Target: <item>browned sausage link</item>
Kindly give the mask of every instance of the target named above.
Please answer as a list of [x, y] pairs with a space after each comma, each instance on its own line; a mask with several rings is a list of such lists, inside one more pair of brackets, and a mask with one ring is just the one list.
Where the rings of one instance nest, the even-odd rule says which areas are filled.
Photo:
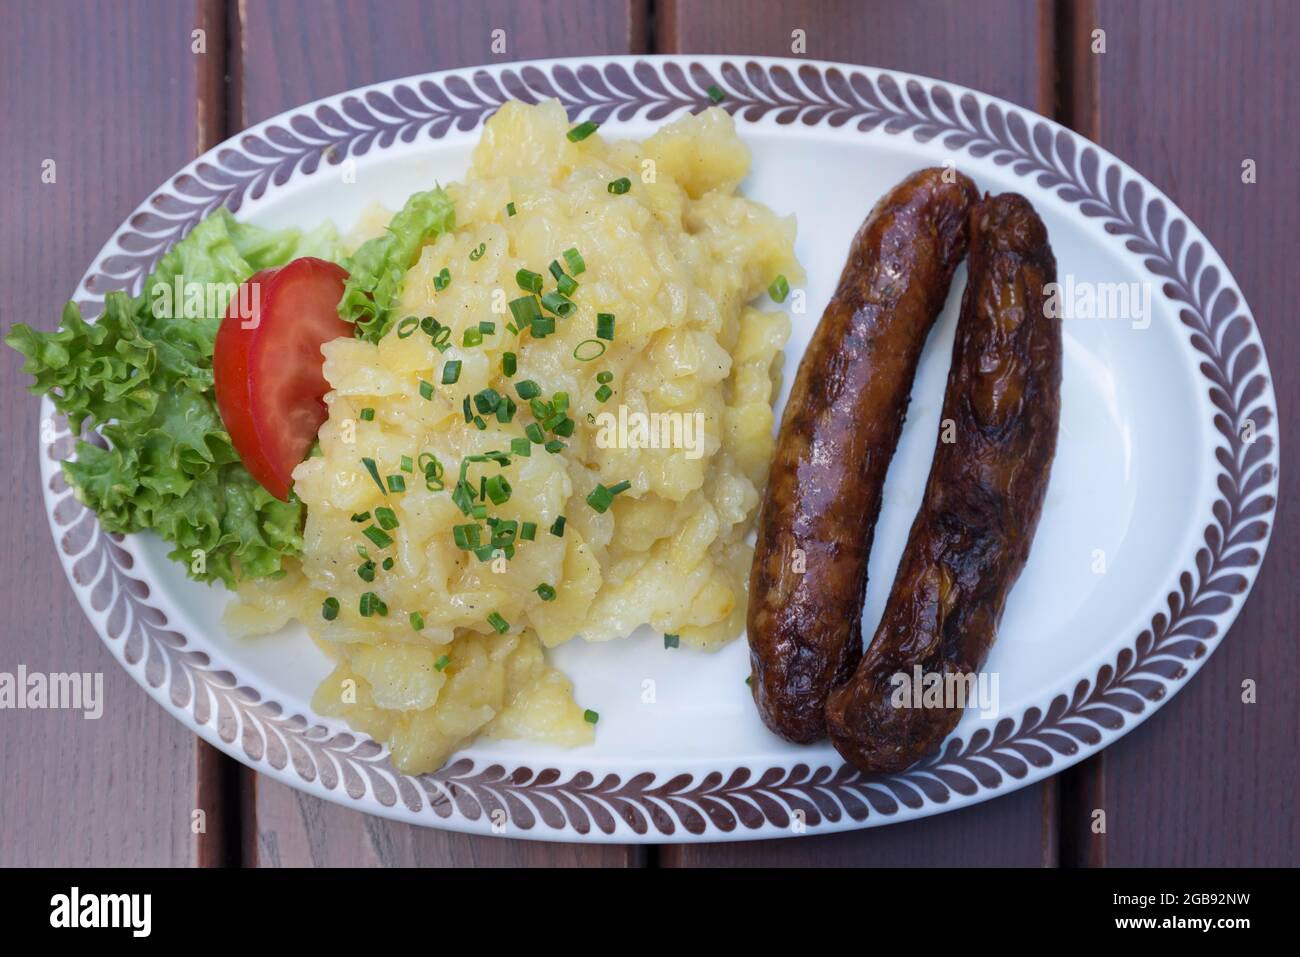
[[760, 520], [749, 588], [748, 631], [752, 668], [751, 688], [761, 717], [770, 729], [793, 742], [809, 742], [825, 736], [824, 704], [831, 687], [849, 677], [861, 653], [860, 621], [868, 562], [884, 477], [902, 429], [916, 366], [930, 328], [943, 307], [954, 270], [965, 253], [968, 213], [979, 194], [970, 179], [950, 171], [926, 169], [907, 177], [876, 205], [854, 238], [839, 284], [799, 367], [783, 420]]
[[[1058, 433], [1062, 346], [1059, 320], [1044, 317], [1044, 286], [1055, 281], [1055, 262], [1044, 226], [1028, 201], [1012, 193], [982, 201], [972, 212], [968, 284], [964, 294], [942, 414], [949, 440], [942, 429], [925, 491], [878, 630], [851, 680], [831, 693], [826, 708], [829, 736], [842, 756], [863, 771], [897, 772], [938, 749], [962, 716], [960, 707], [917, 707], [909, 689], [896, 697], [895, 675], [903, 674], [915, 685], [916, 666], [922, 676], [972, 676], [982, 666], [994, 640], [1007, 595], [1025, 563], [1041, 511]], [[944, 686], [969, 692], [972, 681], [944, 678]]]

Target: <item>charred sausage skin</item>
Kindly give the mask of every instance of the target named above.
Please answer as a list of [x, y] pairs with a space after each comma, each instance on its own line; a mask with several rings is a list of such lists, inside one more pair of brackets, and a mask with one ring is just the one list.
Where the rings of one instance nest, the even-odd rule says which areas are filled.
[[982, 200], [971, 212], [969, 268], [941, 418], [952, 423], [951, 441], [945, 443], [942, 429], [920, 509], [915, 519], [879, 628], [851, 679], [830, 694], [825, 712], [832, 744], [846, 760], [865, 772], [898, 772], [937, 750], [962, 716], [960, 707], [895, 707], [893, 675], [914, 676], [915, 665], [926, 675], [971, 675], [981, 668], [993, 643], [1008, 593], [1024, 566], [1042, 508], [1058, 433], [1062, 351], [1060, 321], [1044, 316], [1044, 286], [1055, 281], [1055, 262], [1044, 226], [1027, 199], [1011, 193]]
[[825, 703], [832, 686], [849, 678], [861, 654], [860, 618], [866, 583], [867, 568], [884, 478], [904, 421], [914, 375], [926, 338], [946, 299], [953, 273], [966, 251], [969, 210], [980, 198], [972, 181], [955, 171], [932, 168], [913, 173], [879, 201], [855, 236], [838, 285], [800, 365], [785, 412], [759, 522], [749, 589], [748, 628], [753, 696], [763, 721], [772, 731], [793, 742], [805, 743], [825, 737]]

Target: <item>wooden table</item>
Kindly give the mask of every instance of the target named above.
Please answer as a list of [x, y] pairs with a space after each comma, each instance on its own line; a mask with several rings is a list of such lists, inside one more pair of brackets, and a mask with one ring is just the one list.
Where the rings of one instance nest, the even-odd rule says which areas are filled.
[[[371, 4], [342, 0], [0, 1], [0, 168], [0, 322], [54, 327], [61, 304], [102, 242], [138, 201], [195, 154], [280, 110], [351, 87], [424, 71], [510, 59], [632, 52], [791, 54], [792, 30], [804, 30], [807, 56], [917, 72], [987, 91], [1061, 120], [1116, 153], [1180, 203], [1224, 255], [1252, 306], [1274, 369], [1283, 434], [1282, 501], [1272, 546], [1250, 600], [1221, 648], [1177, 699], [1102, 754], [1051, 780], [966, 810], [907, 824], [826, 837], [704, 846], [629, 847], [560, 845], [467, 836], [383, 822], [261, 778], [205, 745], [148, 699], [110, 658], [67, 589], [41, 514], [35, 408], [13, 352], [0, 349], [0, 455], [10, 480], [0, 488], [7, 546], [0, 552], [0, 670], [102, 671], [108, 705], [97, 723], [60, 711], [0, 712], [0, 864], [467, 865], [551, 864], [668, 867], [742, 864], [1295, 865], [1300, 857], [1296, 809], [1300, 594], [1300, 462], [1294, 424], [1300, 415], [1298, 276], [1300, 5], [1288, 0], [1058, 0], [752, 0], [392, 0]], [[189, 822], [198, 807], [207, 813], [207, 833], [193, 835]], [[1259, 704], [1242, 704], [1241, 683], [1257, 681]], [[506, 30], [507, 54], [491, 52], [491, 30]], [[1107, 834], [1089, 828], [1094, 808], [1106, 809]], [[1244, 159], [1256, 160], [1257, 183], [1240, 181]], [[41, 182], [44, 160], [56, 160], [56, 183]], [[1105, 53], [1092, 53], [1096, 29], [1105, 31]], [[194, 30], [203, 30], [205, 52], [193, 53]]]

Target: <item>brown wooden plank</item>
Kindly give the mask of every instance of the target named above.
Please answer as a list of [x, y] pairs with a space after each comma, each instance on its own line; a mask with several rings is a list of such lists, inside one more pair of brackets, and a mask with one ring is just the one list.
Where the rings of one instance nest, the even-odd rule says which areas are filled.
[[[230, 122], [231, 132], [303, 102], [368, 83], [436, 69], [519, 59], [642, 51], [645, 43], [645, 4], [637, 0], [614, 2], [595, 0], [519, 4], [496, 0], [475, 3], [405, 0], [372, 6], [341, 2], [246, 2], [239, 3], [231, 37], [237, 62]], [[554, 864], [633, 867], [646, 859], [642, 849], [608, 845], [573, 846], [459, 835], [431, 829], [391, 824], [297, 792], [269, 779], [244, 773], [250, 819], [245, 821], [245, 861], [260, 866], [323, 864], [374, 865], [493, 865]], [[506, 54], [491, 52], [492, 30], [506, 30]]]
[[459, 866], [490, 867], [546, 866], [563, 867], [628, 867], [645, 866], [646, 848], [615, 845], [551, 843], [464, 835], [387, 821], [307, 795], [260, 775], [248, 774], [247, 781], [257, 829], [247, 831], [247, 862], [257, 866], [436, 867]]
[[[1095, 55], [1097, 140], [1164, 190], [1206, 233], [1238, 280], [1263, 335], [1273, 372], [1282, 431], [1281, 506], [1269, 554], [1248, 603], [1219, 649], [1187, 688], [1161, 711], [1105, 752], [1097, 793], [1108, 818], [1103, 857], [1110, 866], [1280, 866], [1300, 864], [1300, 818], [1296, 813], [1300, 666], [1295, 631], [1300, 609], [1295, 570], [1300, 566], [1300, 515], [1292, 505], [1300, 494], [1300, 459], [1295, 424], [1300, 414], [1300, 382], [1295, 375], [1300, 343], [1293, 307], [1298, 291], [1294, 264], [1300, 256], [1294, 220], [1300, 201], [1295, 165], [1300, 143], [1294, 118], [1300, 114], [1300, 8], [1286, 0], [1225, 4], [1204, 0], [1154, 0], [1140, 5], [1098, 0], [1092, 22], [1081, 22], [1075, 41], [1085, 47], [1094, 27], [1106, 30], [1106, 53]], [[1242, 161], [1255, 159], [1259, 178], [1254, 185], [1242, 184]], [[1258, 683], [1259, 704], [1242, 704], [1242, 681]]]
[[[656, 47], [663, 52], [791, 55], [792, 31], [804, 30], [807, 58], [837, 60], [923, 74], [970, 86], [1050, 114], [1054, 98], [1049, 52], [1054, 20], [1047, 4], [1009, 0], [977, 4], [943, 0], [875, 0], [869, 3], [816, 0], [796, 5], [776, 0], [666, 0], [661, 6]], [[773, 841], [759, 844], [677, 845], [663, 848], [659, 862], [665, 866], [836, 864], [900, 865], [905, 866], [977, 863], [989, 865], [1055, 865], [1057, 785], [1051, 780], [990, 803], [917, 822], [831, 836]]]
[[791, 837], [772, 840], [707, 844], [664, 845], [659, 849], [658, 862], [661, 867], [842, 867], [885, 866], [909, 867], [1030, 866], [1055, 863], [1055, 816], [1045, 812], [1044, 802], [1055, 800], [1054, 789], [1033, 786], [984, 804], [907, 823], [827, 835]]
[[[637, 52], [644, 52], [646, 4], [641, 0], [559, 0], [523, 3], [495, 0], [467, 3], [454, 0], [391, 0], [380, 5], [340, 2], [240, 0], [238, 42], [242, 64], [238, 114], [243, 127], [309, 100], [362, 85], [420, 72], [524, 59]], [[501, 55], [492, 51], [493, 30], [505, 30], [506, 51]]]
[[[193, 155], [196, 143], [195, 60], [189, 51], [194, 9], [190, 4], [55, 2], [33, 5], [7, 1], [0, 5], [0, 88], [3, 99], [4, 135], [0, 137], [0, 223], [0, 313], [5, 329], [18, 320], [49, 330], [57, 325], [61, 306], [104, 241], [138, 202]], [[199, 851], [189, 823], [196, 804], [196, 737], [154, 704], [113, 659], [89, 625], [66, 582], [45, 524], [38, 470], [37, 401], [27, 393], [16, 352], [0, 347], [0, 455], [10, 480], [0, 487], [0, 513], [12, 546], [0, 552], [0, 602], [5, 610], [0, 627], [0, 671], [102, 672], [105, 711], [98, 721], [67, 711], [0, 711], [0, 865], [178, 865], [196, 862]], [[42, 162], [55, 160], [55, 183], [42, 183]]]
[[[661, 0], [655, 38], [657, 52], [709, 53], [784, 56], [800, 55], [809, 59], [835, 60], [916, 73], [972, 87], [1042, 112], [1050, 112], [1050, 44], [1045, 42], [1052, 23], [1050, 6], [1037, 0], [984, 0], [977, 5], [961, 0], [813, 0], [797, 3], [781, 0]], [[804, 30], [806, 53], [792, 53], [792, 32]]]

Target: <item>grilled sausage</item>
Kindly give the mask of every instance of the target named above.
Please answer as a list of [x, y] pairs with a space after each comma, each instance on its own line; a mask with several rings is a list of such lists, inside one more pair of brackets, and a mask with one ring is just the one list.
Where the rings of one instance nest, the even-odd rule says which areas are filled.
[[749, 588], [748, 628], [754, 700], [767, 727], [788, 740], [804, 743], [825, 737], [824, 704], [831, 687], [849, 677], [861, 654], [860, 620], [868, 563], [884, 478], [903, 424], [915, 371], [929, 330], [943, 307], [954, 270], [966, 252], [968, 213], [979, 193], [967, 177], [935, 168], [918, 171], [897, 185], [874, 208], [854, 238], [838, 285], [801, 363], [784, 416], [760, 518]]
[[947, 443], [942, 429], [921, 506], [914, 522], [879, 628], [852, 678], [829, 696], [826, 712], [828, 730], [835, 747], [846, 760], [866, 772], [897, 772], [937, 750], [962, 716], [959, 707], [915, 707], [909, 692], [894, 701], [894, 675], [907, 675], [973, 676], [983, 664], [994, 640], [1008, 593], [1024, 566], [1041, 511], [1058, 433], [1062, 350], [1060, 322], [1044, 315], [1044, 286], [1055, 281], [1055, 262], [1044, 225], [1026, 199], [1012, 193], [979, 202], [971, 213], [969, 266], [942, 414], [951, 431]]

